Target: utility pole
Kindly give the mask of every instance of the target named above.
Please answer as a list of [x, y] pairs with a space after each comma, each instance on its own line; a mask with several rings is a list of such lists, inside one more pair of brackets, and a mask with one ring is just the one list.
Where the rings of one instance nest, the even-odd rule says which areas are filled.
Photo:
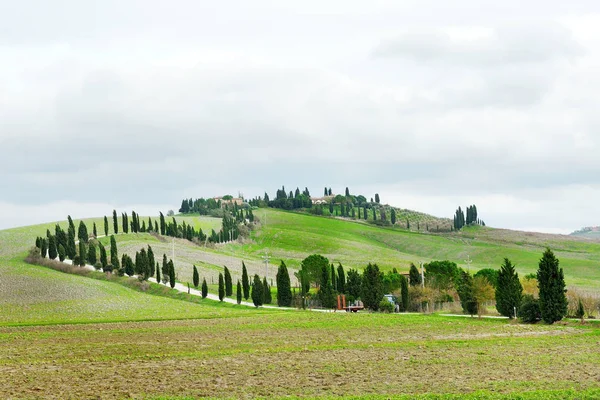
[[267, 251], [265, 251], [265, 255], [263, 257], [263, 261], [265, 264], [265, 278], [267, 278], [268, 274], [268, 266], [270, 257], [268, 255]]
[[471, 260], [469, 255], [467, 255], [467, 260], [465, 260], [465, 264], [466, 262], [468, 269], [469, 274], [470, 272], [470, 266], [472, 262], [472, 260]]

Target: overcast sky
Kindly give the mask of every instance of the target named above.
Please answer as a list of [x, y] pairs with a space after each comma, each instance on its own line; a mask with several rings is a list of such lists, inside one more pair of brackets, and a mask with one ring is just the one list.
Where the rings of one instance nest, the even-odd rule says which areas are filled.
[[372, 196], [377, 191], [385, 203], [451, 218], [457, 206], [476, 203], [480, 215], [490, 226], [567, 233], [586, 225], [600, 225], [600, 108], [600, 3], [596, 1], [365, 0], [272, 0], [170, 1], [0, 0], [0, 228], [61, 219], [109, 214], [113, 208], [151, 213], [179, 208], [181, 198], [243, 193], [246, 197], [305, 186], [319, 196], [325, 186]]

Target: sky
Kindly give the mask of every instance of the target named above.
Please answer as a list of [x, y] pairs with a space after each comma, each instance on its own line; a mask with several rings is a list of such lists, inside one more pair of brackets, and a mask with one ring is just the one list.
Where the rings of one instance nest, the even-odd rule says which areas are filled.
[[242, 193], [247, 199], [285, 186], [287, 190], [308, 187], [312, 194], [321, 195], [325, 186], [370, 197], [379, 192], [383, 203], [451, 218], [457, 207], [475, 204], [488, 226], [566, 234], [583, 226], [600, 225], [600, 116], [597, 99], [600, 88], [600, 2], [594, 1], [370, 0], [285, 0], [160, 1], [0, 0], [0, 229], [63, 219], [108, 215], [113, 209], [151, 214], [178, 208], [182, 199]]

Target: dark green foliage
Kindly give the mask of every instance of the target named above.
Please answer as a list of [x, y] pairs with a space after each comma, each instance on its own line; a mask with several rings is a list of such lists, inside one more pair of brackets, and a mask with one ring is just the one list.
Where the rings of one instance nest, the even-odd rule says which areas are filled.
[[107, 273], [112, 273], [113, 269], [114, 271], [114, 266], [111, 264], [107, 264], [104, 268], [103, 266], [103, 271]]
[[58, 255], [59, 259], [61, 262], [65, 260], [66, 256], [66, 250], [65, 248], [61, 243], [58, 247]]
[[99, 244], [100, 254], [100, 260], [103, 269], [107, 266], [108, 262], [106, 249], [103, 244]]
[[104, 236], [108, 236], [108, 219], [105, 215], [104, 218]]
[[225, 295], [228, 297], [232, 296], [233, 294], [232, 279], [231, 274], [228, 268], [225, 265], [224, 270], [225, 291]]
[[160, 212], [159, 221], [160, 219], [160, 234], [164, 236], [166, 233], [166, 225], [165, 218], [162, 212]]
[[521, 320], [526, 323], [535, 323], [541, 320], [542, 316], [539, 300], [530, 295], [524, 295], [522, 299], [520, 309], [519, 307], [518, 315]]
[[292, 304], [292, 295], [290, 279], [286, 264], [282, 260], [278, 269], [276, 277], [277, 287], [277, 302], [278, 306], [283, 307], [290, 307]]
[[79, 245], [79, 265], [81, 266], [85, 266], [86, 264], [87, 249], [86, 248], [85, 242], [80, 240]]
[[96, 245], [92, 242], [90, 242], [88, 247], [87, 256], [87, 260], [90, 265], [95, 265], [97, 262], [97, 258]]
[[93, 234], [94, 238], [97, 238], [98, 237], [97, 233], [97, 229], [95, 221], [93, 224]]
[[354, 269], [350, 269], [347, 274], [346, 288], [346, 292], [349, 303], [359, 299], [361, 297], [362, 285], [362, 276], [358, 272], [358, 271]]
[[268, 284], [266, 277], [264, 277], [262, 282], [263, 288], [263, 304], [271, 304], [272, 302], [272, 296], [271, 292], [270, 287]]
[[240, 281], [238, 280], [237, 285], [236, 298], [238, 306], [242, 301], [242, 286]]
[[123, 254], [121, 262], [124, 273], [131, 277], [132, 276], [133, 276], [135, 272], [135, 268], [133, 260], [127, 254]]
[[51, 234], [48, 238], [48, 252], [49, 258], [53, 260], [57, 258], [58, 254], [58, 251], [56, 243], [56, 237], [52, 235]]
[[394, 269], [394, 271], [388, 271], [388, 273], [383, 276], [383, 288], [384, 294], [389, 294], [400, 289], [401, 285], [401, 281], [403, 277]]
[[331, 281], [331, 275], [329, 266], [322, 266], [321, 274], [319, 282], [319, 286], [318, 297], [321, 303], [322, 307], [327, 308], [335, 308], [335, 297], [333, 287]]
[[155, 272], [155, 268], [156, 262], [152, 247], [149, 244], [147, 253], [148, 261], [148, 265], [150, 269], [149, 274], [149, 276], [154, 276]]
[[473, 278], [468, 272], [464, 271], [460, 271], [458, 282], [458, 286], [457, 290], [460, 299], [463, 312], [473, 315], [477, 314], [478, 308], [477, 302], [474, 296], [473, 285]]
[[539, 263], [539, 268], [537, 273], [537, 277], [539, 289], [539, 300], [542, 318], [546, 323], [551, 324], [562, 319], [567, 314], [567, 300], [565, 295], [566, 291], [565, 286], [563, 270], [559, 266], [559, 261], [549, 248], [544, 253]]
[[208, 294], [208, 288], [207, 283], [205, 278], [203, 278], [202, 286], [201, 290], [202, 294], [202, 298], [206, 298]]
[[80, 259], [79, 255], [76, 254], [73, 258], [73, 265], [78, 266], [80, 265]]
[[513, 265], [509, 259], [505, 258], [497, 277], [497, 285], [495, 290], [496, 308], [499, 313], [510, 318], [514, 318], [515, 309], [519, 310], [521, 302], [523, 289], [518, 276]]
[[169, 274], [169, 281], [171, 288], [174, 288], [176, 283], [175, 278], [175, 271], [174, 264], [172, 260], [169, 260], [168, 264]]
[[408, 281], [406, 277], [402, 276], [401, 283], [401, 294], [400, 311], [404, 312], [408, 310], [409, 304], [409, 288]]
[[193, 284], [196, 289], [198, 288], [199, 282], [199, 274], [196, 266], [194, 264], [193, 266]]
[[340, 293], [346, 293], [346, 281], [345, 274], [343, 266], [342, 266], [340, 262], [337, 269], [337, 291]]
[[337, 291], [337, 276], [335, 270], [335, 268], [333, 264], [330, 265], [331, 275], [331, 281], [332, 287], [334, 292]]
[[219, 273], [218, 282], [218, 292], [219, 300], [222, 302], [225, 296], [225, 287], [224, 278], [222, 273]]
[[379, 204], [380, 202], [380, 197], [378, 193], [376, 193], [375, 196], [375, 202]]
[[258, 275], [256, 274], [255, 273], [253, 280], [251, 292], [252, 301], [256, 308], [263, 304], [263, 285]]
[[163, 254], [162, 266], [162, 270], [163, 280], [165, 283], [169, 282], [169, 266], [166, 255], [167, 254]]
[[383, 275], [376, 264], [369, 263], [363, 272], [361, 294], [361, 299], [365, 307], [377, 312], [380, 303], [383, 298], [383, 283], [382, 281]]
[[393, 313], [394, 311], [394, 306], [391, 302], [384, 298], [384, 299], [381, 300], [378, 307], [379, 311], [383, 313]]
[[111, 235], [110, 259], [110, 263], [114, 266], [112, 267], [119, 269], [119, 265], [118, 252], [116, 241], [114, 235]]
[[122, 223], [123, 233], [127, 234], [129, 231], [129, 229], [128, 216], [126, 212], [124, 213], [122, 213]]
[[425, 271], [424, 275], [426, 280], [427, 285], [445, 291], [452, 289], [456, 280], [460, 277], [460, 272], [456, 263], [446, 260], [442, 261], [433, 261], [424, 265]]
[[244, 261], [242, 261], [242, 280], [243, 296], [245, 300], [248, 300], [250, 296], [250, 284], [247, 270]]
[[395, 225], [396, 223], [396, 212], [394, 208], [392, 208], [391, 211], [391, 221], [392, 225]]
[[41, 240], [42, 238], [38, 236], [36, 239], [35, 246], [36, 244], [36, 248], [41, 249]]
[[67, 255], [69, 259], [73, 260], [77, 252], [77, 248], [75, 242], [75, 234], [74, 229], [69, 229], [68, 232], [67, 243], [66, 252], [67, 250]]
[[491, 268], [485, 268], [478, 271], [474, 275], [474, 277], [482, 276], [485, 277], [492, 286], [492, 287], [497, 288], [498, 282], [499, 271]]
[[89, 239], [89, 236], [87, 228], [83, 221], [80, 221], [78, 229], [78, 237], [79, 241], [81, 241], [85, 243], [87, 243]]
[[578, 302], [578, 307], [576, 312], [575, 317], [580, 319], [583, 320], [585, 313], [585, 311], [583, 303], [581, 299], [579, 299]]
[[113, 210], [113, 226], [114, 234], [118, 234], [118, 222], [116, 210]]
[[40, 248], [41, 252], [40, 253], [43, 258], [46, 258], [48, 253], [48, 240], [45, 238], [40, 238]]
[[304, 271], [306, 279], [311, 283], [316, 283], [320, 281], [321, 277], [322, 268], [324, 267], [329, 268], [329, 260], [321, 255], [317, 254], [313, 254], [304, 259], [301, 264], [301, 269]]
[[160, 284], [161, 282], [161, 270], [157, 261], [156, 266], [156, 271], [155, 269], [156, 275], [156, 282]]
[[409, 280], [410, 286], [414, 286], [421, 285], [422, 283], [422, 277], [419, 271], [416, 266], [412, 263], [411, 264], [409, 272]]
[[102, 264], [100, 262], [96, 262], [94, 265], [95, 270], [100, 271], [102, 268]]

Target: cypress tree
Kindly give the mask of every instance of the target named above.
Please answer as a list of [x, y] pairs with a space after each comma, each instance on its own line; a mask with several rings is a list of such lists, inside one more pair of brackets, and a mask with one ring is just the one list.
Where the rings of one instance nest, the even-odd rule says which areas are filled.
[[36, 248], [41, 249], [41, 237], [38, 236], [36, 239]]
[[365, 206], [364, 205], [363, 212], [363, 217], [365, 221], [368, 219], [367, 207]]
[[198, 288], [199, 282], [199, 276], [197, 268], [194, 264], [193, 266], [193, 284], [196, 289]]
[[85, 242], [80, 240], [79, 245], [79, 258], [80, 266], [85, 266], [86, 264], [87, 248], [86, 250]]
[[218, 284], [218, 290], [219, 300], [222, 302], [225, 296], [225, 287], [224, 278], [222, 273], [219, 273]]
[[331, 276], [329, 267], [327, 265], [323, 265], [321, 269], [320, 280], [320, 285], [318, 293], [318, 297], [321, 302], [322, 307], [327, 308], [333, 308], [335, 305], [335, 300], [334, 293], [331, 281]]
[[108, 236], [108, 219], [105, 215], [104, 218], [104, 236]]
[[97, 238], [98, 234], [97, 236], [97, 229], [95, 221], [93, 224], [93, 234], [94, 238]]
[[42, 258], [46, 258], [47, 257], [48, 247], [48, 242], [46, 238], [41, 238], [40, 241], [41, 250], [41, 254]]
[[154, 232], [158, 233], [159, 231], [158, 224], [156, 220], [154, 222]]
[[[138, 265], [134, 266], [133, 260], [126, 254], [123, 254], [122, 257], [121, 263], [125, 274], [126, 274], [130, 277], [134, 275], [135, 274], [135, 270], [137, 266]], [[137, 259], [140, 256], [136, 256]]]
[[114, 235], [111, 235], [110, 258], [110, 263], [114, 268], [119, 269], [120, 265], [119, 266], [118, 251], [116, 241]]
[[497, 284], [495, 289], [496, 309], [502, 315], [513, 319], [515, 312], [515, 307], [518, 312], [521, 302], [523, 289], [518, 276], [513, 265], [509, 259], [505, 258], [498, 274]]
[[376, 193], [375, 196], [375, 201], [378, 205], [380, 202], [380, 198], [378, 193]]
[[59, 244], [58, 249], [58, 256], [60, 261], [62, 262], [65, 260], [66, 256], [66, 251], [65, 247], [61, 244]]
[[264, 277], [263, 280], [262, 284], [263, 288], [263, 304], [270, 304], [272, 301], [272, 296], [271, 292], [270, 287], [268, 284], [266, 277]]
[[148, 261], [148, 265], [150, 269], [150, 273], [149, 276], [154, 276], [155, 272], [155, 268], [156, 262], [152, 247], [149, 244], [147, 253]]
[[383, 275], [376, 264], [369, 263], [363, 273], [361, 292], [361, 298], [365, 307], [375, 311], [379, 309], [379, 304], [383, 298]]
[[477, 314], [478, 310], [478, 305], [474, 295], [473, 279], [467, 271], [461, 270], [459, 280], [457, 291], [460, 299], [463, 312], [473, 315]]
[[394, 208], [392, 208], [391, 211], [391, 221], [392, 225], [395, 225], [396, 223], [396, 212]]
[[233, 295], [232, 282], [232, 278], [229, 270], [225, 265], [224, 270], [225, 291], [225, 295], [228, 297]]
[[169, 282], [169, 266], [167, 260], [166, 254], [163, 254], [162, 269], [163, 281], [166, 282], [164, 283]]
[[242, 286], [239, 280], [238, 279], [237, 285], [237, 289], [236, 296], [238, 306], [240, 303], [241, 305], [242, 297]]
[[73, 236], [75, 233], [75, 226], [73, 221], [70, 215], [68, 215], [68, 230], [73, 232]]
[[124, 234], [128, 234], [129, 230], [128, 217], [126, 212], [122, 213], [122, 229]]
[[113, 210], [113, 226], [114, 234], [118, 234], [118, 222], [116, 210]]
[[563, 269], [559, 267], [559, 261], [550, 249], [546, 249], [539, 263], [539, 268], [537, 272], [538, 285], [539, 289], [539, 302], [543, 321], [549, 324], [559, 321], [566, 315], [568, 303], [565, 294], [566, 293], [564, 278]]
[[103, 244], [99, 244], [100, 254], [100, 260], [103, 270], [108, 264], [108, 262], [106, 249]]
[[403, 312], [404, 312], [408, 310], [409, 302], [409, 288], [408, 281], [405, 276], [401, 276], [401, 307]]
[[244, 261], [242, 261], [242, 282], [243, 294], [245, 301], [246, 299], [247, 301], [250, 296], [250, 284], [248, 275], [246, 267]]
[[342, 266], [340, 262], [337, 269], [337, 291], [340, 293], [346, 293], [346, 283], [345, 274], [343, 266]]
[[161, 270], [157, 261], [156, 266], [156, 279], [157, 283], [161, 284]]
[[335, 268], [333, 264], [330, 265], [331, 275], [331, 282], [333, 291], [336, 291], [337, 289], [337, 282]]
[[171, 288], [174, 288], [176, 283], [175, 280], [175, 272], [174, 265], [172, 260], [169, 260], [168, 264], [169, 272], [169, 281]]
[[410, 286], [414, 286], [421, 285], [422, 281], [422, 277], [417, 268], [412, 262], [410, 267], [409, 274], [409, 280]]
[[373, 219], [373, 221], [376, 221], [376, 210], [374, 206], [372, 209]]
[[56, 237], [52, 235], [51, 234], [48, 238], [48, 252], [49, 258], [53, 260], [57, 258], [58, 254], [58, 252], [56, 244]]
[[277, 288], [277, 302], [278, 306], [283, 307], [290, 307], [292, 304], [292, 296], [290, 279], [288, 271], [286, 265], [282, 259], [276, 276]]
[[88, 247], [87, 258], [88, 261], [90, 265], [95, 265], [97, 261], [97, 257], [96, 248], [95, 244], [92, 242], [90, 242]]
[[253, 280], [251, 294], [252, 300], [255, 307], [260, 307], [263, 303], [263, 285], [258, 275], [256, 274], [255, 273]]
[[163, 237], [165, 235], [166, 231], [166, 227], [165, 218], [162, 212], [160, 212], [159, 221], [160, 219], [160, 233]]
[[77, 250], [75, 242], [75, 234], [74, 229], [69, 229], [68, 232], [67, 245], [67, 249], [66, 247], [68, 258], [71, 260], [73, 260], [76, 254]]
[[205, 278], [203, 278], [202, 286], [201, 290], [202, 294], [202, 298], [206, 298], [208, 294], [208, 288], [207, 283]]

